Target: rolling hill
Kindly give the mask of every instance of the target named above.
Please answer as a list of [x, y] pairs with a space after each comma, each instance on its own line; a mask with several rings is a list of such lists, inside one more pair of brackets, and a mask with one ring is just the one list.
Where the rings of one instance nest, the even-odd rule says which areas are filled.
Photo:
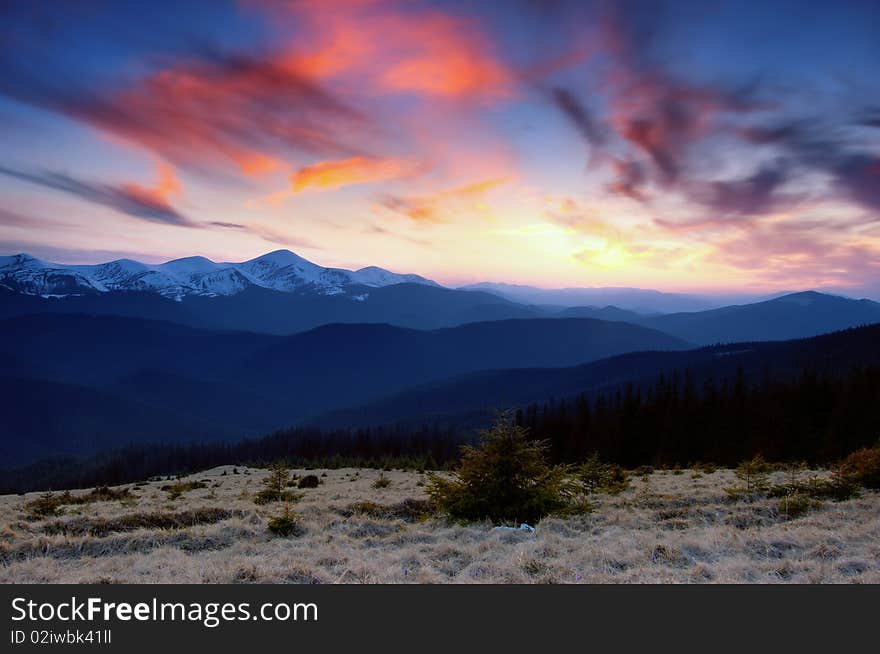
[[488, 293], [460, 291], [422, 284], [402, 283], [378, 288], [355, 286], [347, 287], [348, 293], [324, 294], [287, 292], [258, 287], [249, 287], [233, 295], [204, 296], [192, 295], [175, 300], [146, 291], [116, 291], [48, 298], [18, 293], [0, 285], [0, 319], [40, 313], [78, 313], [164, 320], [188, 326], [209, 329], [243, 330], [282, 335], [305, 331], [330, 323], [385, 323], [418, 329], [434, 329], [480, 321], [549, 316], [553, 313], [517, 304]]
[[[58, 426], [50, 429], [34, 403], [4, 400], [5, 423], [1, 441], [5, 443], [36, 439], [34, 435], [45, 431], [47, 442], [56, 444], [66, 428], [71, 444], [65, 451], [93, 443], [106, 444], [105, 432], [116, 434], [114, 444], [120, 446], [149, 432], [154, 440], [176, 441], [195, 433], [201, 438], [226, 438], [232, 435], [247, 436], [292, 424], [314, 413], [365, 403], [418, 384], [488, 368], [518, 365], [549, 367], [581, 362], [635, 349], [683, 349], [687, 343], [641, 326], [586, 319], [509, 320], [469, 324], [461, 327], [424, 331], [379, 324], [333, 324], [285, 337], [251, 333], [197, 329], [167, 322], [108, 316], [38, 314], [0, 321], [0, 376], [5, 376], [10, 390], [38, 383]], [[139, 416], [130, 433], [124, 415]], [[117, 408], [128, 405], [130, 410], [119, 412]], [[6, 397], [20, 397], [20, 390]]]
[[48, 457], [69, 454], [90, 454], [114, 448], [124, 444], [166, 442], [189, 443], [241, 438], [242, 432], [219, 421], [207, 421], [141, 402], [136, 399], [102, 389], [38, 379], [0, 376], [0, 395], [3, 399], [3, 424], [0, 433], [0, 454], [4, 467], [12, 467]]
[[577, 394], [613, 390], [626, 383], [644, 386], [652, 385], [660, 375], [689, 375], [698, 390], [706, 380], [733, 383], [741, 371], [743, 382], [756, 382], [765, 378], [786, 379], [810, 370], [839, 376], [858, 366], [880, 365], [880, 324], [810, 338], [778, 342], [758, 342], [711, 346], [687, 351], [633, 352], [603, 359], [582, 365], [552, 369], [527, 368], [480, 371], [418, 386], [364, 405], [325, 413], [311, 421], [317, 425], [331, 428], [383, 424], [481, 426], [499, 410], [518, 407], [530, 403], [571, 397]]
[[841, 329], [880, 322], [880, 303], [865, 299], [858, 300], [811, 291], [789, 294], [770, 300], [750, 304], [729, 306], [700, 312], [676, 313], [635, 319], [638, 324], [657, 329], [694, 343], [705, 344], [756, 341], [782, 340], [809, 337]]

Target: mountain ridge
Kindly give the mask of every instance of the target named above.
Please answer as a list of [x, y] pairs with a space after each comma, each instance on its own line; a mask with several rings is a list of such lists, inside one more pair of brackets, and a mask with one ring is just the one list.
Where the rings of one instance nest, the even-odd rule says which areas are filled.
[[880, 303], [865, 299], [854, 299], [813, 291], [803, 291], [788, 294], [760, 302], [728, 306], [697, 312], [683, 312], [640, 318], [632, 322], [674, 335], [687, 341], [704, 345], [729, 342], [787, 340], [809, 337], [852, 327], [880, 322]]
[[734, 384], [741, 374], [744, 384], [757, 383], [769, 376], [776, 381], [804, 374], [822, 374], [841, 375], [854, 368], [880, 365], [880, 349], [870, 347], [880, 339], [880, 323], [811, 337], [777, 341], [742, 342], [708, 346], [682, 351], [634, 351], [572, 366], [553, 368], [527, 367], [477, 371], [414, 386], [372, 402], [314, 415], [305, 423], [323, 428], [418, 425], [483, 427], [499, 410], [509, 410], [531, 403], [572, 398], [581, 393], [596, 393], [617, 390], [625, 384], [647, 388], [661, 375], [688, 377], [697, 393], [706, 382]]
[[[509, 365], [549, 366], [589, 361], [605, 355], [639, 349], [682, 349], [688, 345], [678, 339], [635, 325], [586, 319], [497, 321], [429, 331], [378, 324], [332, 324], [289, 336], [197, 329], [169, 322], [125, 317], [75, 314], [35, 314], [0, 321], [0, 378], [8, 379], [4, 406], [7, 429], [0, 430], [0, 453], [14, 451], [9, 442], [24, 443], [42, 433], [63, 452], [70, 452], [78, 439], [88, 438], [77, 429], [98, 430], [108, 438], [115, 429], [121, 446], [126, 444], [126, 424], [137, 434], [144, 434], [144, 426], [126, 420], [126, 412], [112, 409], [124, 400], [134, 418], [151, 426], [154, 440], [175, 441], [192, 433], [204, 439], [251, 435], [288, 426], [312, 413], [365, 403], [408, 387], [457, 374]], [[66, 432], [63, 423], [52, 422], [36, 407], [51, 400], [56, 415], [77, 417]], [[25, 401], [17, 399], [32, 392], [54, 395]], [[69, 447], [61, 447], [65, 432], [73, 439]], [[113, 418], [103, 422], [104, 413]]]
[[342, 294], [351, 286], [374, 288], [403, 283], [439, 286], [436, 282], [414, 274], [398, 274], [372, 265], [355, 271], [320, 266], [288, 250], [281, 249], [241, 262], [216, 262], [201, 256], [184, 257], [157, 264], [149, 264], [130, 259], [122, 259], [91, 265], [46, 262], [24, 253], [0, 257], [0, 284], [20, 293], [45, 297], [105, 293], [115, 291], [150, 291], [175, 300], [188, 296], [212, 297], [234, 295], [252, 286], [285, 292], [309, 291], [322, 295]]

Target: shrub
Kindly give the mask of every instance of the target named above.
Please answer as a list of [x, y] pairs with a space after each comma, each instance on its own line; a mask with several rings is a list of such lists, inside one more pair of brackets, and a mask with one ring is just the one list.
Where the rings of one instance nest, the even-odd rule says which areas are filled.
[[100, 486], [95, 488], [85, 495], [74, 499], [79, 500], [75, 503], [85, 503], [103, 501], [127, 500], [133, 497], [128, 488], [123, 488], [115, 490], [106, 486]]
[[196, 525], [211, 524], [234, 517], [240, 517], [243, 513], [218, 507], [205, 507], [193, 510], [175, 513], [154, 511], [155, 512], [127, 514], [113, 518], [81, 518], [69, 521], [57, 521], [46, 524], [43, 530], [46, 534], [89, 535], [97, 537], [104, 537], [113, 532], [124, 532], [142, 529], [182, 529]]
[[798, 493], [787, 495], [780, 500], [778, 506], [779, 513], [785, 515], [790, 518], [796, 518], [803, 515], [812, 508], [819, 508], [821, 505], [819, 501], [804, 494]]
[[660, 501], [658, 494], [652, 484], [649, 476], [642, 476], [642, 483], [636, 494], [635, 499], [637, 505], [647, 507], [653, 507], [658, 505]]
[[278, 491], [274, 489], [266, 488], [256, 493], [254, 500], [255, 503], [260, 505], [283, 501], [290, 502], [294, 502], [298, 500], [299, 496], [292, 492], [288, 491]]
[[34, 500], [27, 503], [24, 508], [29, 518], [34, 519], [39, 519], [58, 515], [62, 507], [66, 505], [78, 505], [96, 502], [120, 500], [127, 507], [133, 506], [137, 501], [137, 497], [131, 494], [128, 488], [123, 488], [116, 490], [105, 486], [95, 488], [87, 494], [74, 496], [68, 490], [56, 495], [51, 492], [44, 493]]
[[267, 526], [268, 530], [272, 533], [280, 537], [297, 536], [302, 534], [303, 530], [298, 518], [290, 509], [289, 505], [285, 505], [284, 510], [281, 515], [270, 517]]
[[586, 461], [577, 468], [576, 474], [585, 495], [590, 495], [596, 493], [618, 494], [629, 487], [629, 479], [627, 474], [620, 466], [601, 461], [597, 453], [593, 453]]
[[841, 465], [832, 470], [831, 478], [825, 479], [812, 477], [806, 481], [794, 480], [787, 483], [773, 486], [767, 491], [769, 496], [782, 498], [793, 495], [802, 495], [815, 500], [830, 499], [841, 501], [855, 497], [858, 493], [858, 486], [846, 472]]
[[169, 499], [174, 500], [180, 497], [183, 493], [198, 489], [208, 488], [206, 484], [200, 481], [194, 481], [190, 482], [178, 482], [174, 484], [164, 485], [160, 488], [169, 493]]
[[384, 472], [380, 472], [380, 473], [376, 480], [373, 481], [372, 487], [378, 489], [385, 488], [391, 485], [391, 480], [384, 475]]
[[745, 497], [752, 497], [766, 492], [770, 489], [768, 481], [770, 470], [770, 466], [759, 452], [750, 460], [744, 461], [736, 468], [735, 473], [738, 478], [745, 483], [741, 486], [724, 488], [725, 492], [733, 499], [739, 499]]
[[296, 494], [285, 490], [289, 481], [289, 471], [284, 463], [278, 463], [271, 468], [270, 473], [263, 482], [264, 488], [256, 494], [254, 501], [258, 504], [264, 504], [281, 501], [294, 501], [298, 499]]
[[318, 476], [313, 474], [308, 474], [310, 475], [306, 475], [300, 479], [297, 485], [300, 489], [310, 488], [314, 488], [318, 487], [321, 482]]
[[842, 464], [833, 468], [830, 479], [826, 482], [830, 496], [839, 501], [846, 500], [858, 495], [859, 489], [858, 476], [852, 474], [846, 466]]
[[119, 500], [122, 507], [128, 508], [132, 508], [138, 504], [138, 498], [133, 495], [127, 495]]
[[495, 522], [533, 521], [565, 507], [574, 490], [568, 480], [569, 469], [564, 466], [550, 466], [546, 460], [546, 442], [528, 440], [526, 429], [503, 417], [491, 429], [482, 432], [479, 446], [463, 446], [461, 460], [450, 479], [431, 473], [426, 491], [429, 497], [440, 510], [455, 518], [467, 520], [489, 519]]
[[24, 508], [30, 518], [37, 519], [59, 515], [59, 510], [63, 503], [63, 496], [55, 496], [52, 492], [48, 491], [43, 493], [37, 498], [26, 503]]
[[880, 489], [880, 444], [867, 448], [863, 448], [850, 454], [844, 461], [842, 465], [843, 473], [855, 483], [870, 489]]

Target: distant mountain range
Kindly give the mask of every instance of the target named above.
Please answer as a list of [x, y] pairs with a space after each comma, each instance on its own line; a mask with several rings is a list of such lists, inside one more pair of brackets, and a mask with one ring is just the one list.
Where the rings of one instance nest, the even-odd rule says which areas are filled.
[[489, 292], [511, 301], [526, 304], [565, 307], [595, 306], [602, 307], [610, 305], [637, 313], [645, 314], [690, 311], [698, 311], [722, 306], [726, 302], [688, 294], [668, 293], [648, 289], [617, 287], [545, 289], [529, 286], [500, 283], [483, 282], [460, 287], [464, 290]]
[[0, 257], [0, 319], [35, 313], [80, 313], [160, 319], [200, 328], [240, 330], [280, 334], [300, 332], [331, 323], [385, 323], [420, 329], [432, 329], [481, 321], [546, 316], [546, 312], [506, 300], [495, 294], [448, 289], [417, 275], [399, 275], [374, 266], [354, 271], [320, 267], [284, 249], [241, 263], [215, 263], [197, 256], [155, 265], [123, 260], [90, 266], [63, 265], [42, 262], [25, 254]]
[[[278, 250], [241, 263], [219, 263], [200, 256], [187, 257], [158, 264], [148, 264], [126, 258], [93, 265], [76, 265], [45, 262], [24, 253], [0, 257], [0, 286], [15, 292], [47, 298], [120, 292], [152, 293], [177, 301], [189, 297], [233, 296], [255, 288], [290, 293], [327, 296], [342, 295], [354, 300], [363, 300], [371, 289], [406, 283], [438, 287], [437, 283], [415, 274], [399, 274], [373, 266], [354, 271], [317, 265], [288, 250]], [[697, 296], [634, 288], [580, 288], [548, 289], [497, 283], [480, 283], [457, 289], [491, 294], [517, 304], [566, 307], [612, 305], [638, 313], [666, 313], [680, 311], [696, 311], [722, 306], [725, 302]]]
[[179, 300], [187, 296], [213, 297], [235, 295], [253, 287], [291, 293], [311, 293], [321, 295], [334, 295], [348, 292], [351, 287], [379, 287], [404, 283], [438, 285], [418, 275], [400, 275], [373, 266], [354, 271], [321, 267], [287, 250], [279, 250], [241, 263], [219, 263], [197, 256], [178, 259], [155, 265], [124, 259], [93, 265], [71, 265], [44, 262], [25, 254], [0, 257], [0, 284], [18, 293], [52, 297], [126, 291], [156, 293], [164, 297]]
[[634, 323], [660, 330], [691, 342], [705, 344], [745, 341], [781, 340], [807, 337], [852, 327], [880, 322], [880, 303], [865, 299], [857, 300], [810, 291], [783, 295], [771, 300], [749, 304], [730, 306], [700, 312], [678, 313], [632, 319]]
[[[762, 301], [702, 310], [680, 310], [706, 306], [705, 298], [640, 289], [562, 289], [555, 291], [508, 285], [481, 284], [461, 289], [449, 289], [416, 275], [401, 275], [373, 267], [352, 271], [320, 267], [284, 249], [241, 263], [215, 263], [197, 256], [154, 265], [122, 260], [91, 266], [49, 264], [23, 254], [0, 258], [0, 319], [36, 313], [79, 313], [165, 320], [198, 328], [240, 330], [286, 335], [334, 323], [382, 323], [416, 329], [434, 329], [494, 320], [540, 318], [590, 318], [632, 323], [658, 330], [693, 344], [755, 340], [790, 339], [880, 321], [880, 303], [812, 292], [794, 293]], [[596, 304], [570, 305], [577, 300]]]
[[0, 319], [37, 313], [81, 313], [93, 315], [112, 315], [164, 320], [199, 328], [250, 331], [285, 335], [333, 323], [383, 323], [418, 329], [433, 329], [491, 320], [546, 317], [546, 312], [512, 302], [488, 293], [460, 291], [420, 284], [402, 283], [383, 287], [348, 286], [347, 292], [328, 295], [304, 292], [284, 292], [258, 287], [250, 287], [234, 295], [208, 296], [186, 295], [177, 301], [152, 292], [121, 291], [47, 298], [19, 293], [0, 286]]

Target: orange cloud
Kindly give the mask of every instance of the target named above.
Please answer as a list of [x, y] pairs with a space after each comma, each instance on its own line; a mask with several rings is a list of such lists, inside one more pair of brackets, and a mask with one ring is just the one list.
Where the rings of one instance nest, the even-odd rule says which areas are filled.
[[[273, 23], [294, 27], [278, 48], [249, 55], [202, 49], [118, 87], [82, 87], [71, 93], [47, 93], [39, 101], [123, 141], [146, 149], [168, 162], [200, 172], [238, 173], [252, 177], [284, 170], [293, 157], [340, 159], [381, 154], [383, 139], [393, 138], [396, 146], [409, 137], [398, 124], [386, 125], [371, 112], [383, 95], [405, 93], [432, 99], [484, 101], [509, 96], [518, 78], [499, 58], [493, 43], [474, 19], [439, 9], [382, 0], [336, 1], [330, 11], [326, 2], [254, 0], [247, 6], [276, 11]], [[427, 104], [412, 112], [422, 117]]]
[[234, 154], [233, 158], [245, 175], [250, 176], [257, 176], [270, 173], [281, 168], [284, 164], [276, 158], [259, 152], [251, 153]]
[[515, 77], [495, 54], [492, 42], [479, 28], [475, 21], [436, 9], [420, 10], [410, 6], [400, 7], [398, 2], [345, 2], [335, 5], [332, 13], [328, 12], [326, 3], [306, 2], [284, 3], [282, 10], [291, 12], [304, 25], [303, 36], [308, 42], [305, 48], [292, 49], [286, 58], [287, 65], [305, 75], [317, 79], [348, 75], [370, 81], [368, 88], [453, 99], [482, 99], [504, 97], [510, 94]]
[[134, 202], [144, 206], [167, 212], [173, 212], [170, 202], [173, 197], [179, 197], [182, 193], [182, 186], [173, 168], [161, 162], [158, 166], [158, 179], [156, 185], [152, 187], [145, 187], [133, 182], [120, 185], [120, 189]]
[[251, 58], [204, 52], [197, 58], [181, 62], [151, 74], [119, 91], [75, 98], [65, 105], [64, 112], [150, 150], [166, 160], [201, 170], [222, 168], [230, 163], [248, 176], [270, 172], [282, 166], [281, 160], [292, 152], [339, 156], [351, 154], [362, 149], [350, 143], [368, 132], [368, 119], [314, 81], [287, 66], [282, 56]]
[[166, 164], [160, 163], [158, 166], [159, 180], [155, 190], [162, 197], [167, 200], [169, 195], [180, 195], [182, 192], [182, 186], [177, 177], [174, 169]]
[[446, 222], [448, 214], [469, 211], [485, 212], [484, 196], [487, 192], [509, 181], [509, 177], [500, 177], [469, 184], [446, 190], [425, 196], [401, 196], [386, 194], [381, 198], [380, 203], [385, 208], [408, 217], [418, 223], [435, 223]]
[[162, 165], [159, 170], [159, 179], [155, 187], [145, 187], [135, 183], [108, 184], [88, 181], [62, 173], [52, 172], [29, 172], [7, 168], [0, 166], [0, 174], [19, 180], [71, 195], [100, 206], [108, 207], [124, 214], [144, 220], [158, 223], [192, 227], [196, 225], [174, 208], [169, 201], [170, 196], [180, 194], [181, 186], [172, 168]]
[[388, 69], [380, 78], [381, 83], [388, 89], [459, 98], [469, 96], [503, 96], [509, 93], [510, 78], [506, 68], [489, 54], [489, 47], [484, 37], [460, 19], [440, 14], [432, 14], [416, 21], [396, 17], [397, 21], [404, 20], [399, 27], [405, 31], [405, 37], [400, 45], [408, 53]]
[[321, 190], [332, 189], [354, 184], [377, 182], [411, 176], [417, 172], [417, 167], [407, 160], [385, 159], [358, 156], [343, 160], [324, 161], [301, 168], [291, 176], [291, 185], [294, 193], [310, 188]]
[[439, 196], [444, 197], [452, 196], [455, 197], [481, 196], [486, 192], [509, 181], [509, 177], [498, 177], [458, 187], [449, 191], [442, 192]]

